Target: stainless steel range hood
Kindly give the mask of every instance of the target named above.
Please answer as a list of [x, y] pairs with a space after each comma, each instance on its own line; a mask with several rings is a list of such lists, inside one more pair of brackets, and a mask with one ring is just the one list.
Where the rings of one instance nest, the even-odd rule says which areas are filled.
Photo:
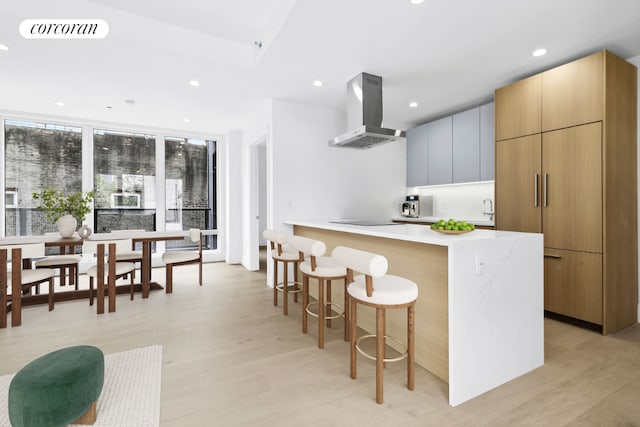
[[368, 149], [381, 144], [403, 139], [406, 131], [383, 128], [382, 123], [383, 108], [382, 99], [382, 77], [377, 76], [366, 73], [361, 73], [347, 82], [347, 132], [329, 141], [330, 146], [360, 149]]

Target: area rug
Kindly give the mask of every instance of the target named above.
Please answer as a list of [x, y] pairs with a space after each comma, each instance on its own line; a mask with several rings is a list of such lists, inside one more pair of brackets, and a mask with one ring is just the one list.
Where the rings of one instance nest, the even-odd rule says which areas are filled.
[[[105, 355], [105, 375], [103, 388], [97, 403], [97, 420], [93, 427], [135, 426], [140, 427], [159, 427], [160, 411], [162, 358], [162, 346], [155, 345], [122, 352]], [[8, 392], [11, 380], [15, 374], [0, 376], [0, 427], [10, 427], [8, 412]]]

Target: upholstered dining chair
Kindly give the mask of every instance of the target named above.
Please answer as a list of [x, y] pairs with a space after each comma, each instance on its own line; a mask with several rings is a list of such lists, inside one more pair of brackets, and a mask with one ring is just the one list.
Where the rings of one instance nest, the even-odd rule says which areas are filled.
[[166, 266], [166, 286], [165, 290], [167, 294], [172, 292], [173, 267], [198, 263], [199, 265], [199, 285], [202, 286], [202, 233], [200, 229], [193, 228], [188, 231], [189, 239], [198, 245], [198, 250], [183, 250], [167, 251], [162, 255], [162, 259]]
[[[46, 269], [50, 268], [59, 270], [60, 284], [61, 286], [65, 286], [66, 282], [66, 271], [69, 270], [69, 285], [74, 285], [76, 291], [78, 290], [79, 280], [79, 264], [82, 258], [80, 255], [73, 254], [53, 255], [46, 256], [43, 252], [43, 257], [35, 261], [34, 265], [36, 269], [44, 268]], [[55, 235], [60, 236], [59, 232], [53, 232], [49, 233], [45, 233], [45, 235]]]
[[[44, 243], [36, 243], [18, 245], [0, 246], [0, 327], [6, 327], [7, 310], [9, 303], [13, 305], [25, 295], [29, 294], [32, 287], [38, 286], [42, 283], [48, 282], [49, 286], [48, 293], [48, 303], [49, 311], [54, 310], [54, 277], [56, 273], [54, 269], [22, 269], [22, 260], [36, 258], [44, 256], [45, 251], [45, 247]], [[22, 323], [20, 316], [12, 317], [12, 326], [18, 326]], [[12, 291], [10, 297], [7, 291], [10, 286], [13, 290], [17, 287], [21, 290], [16, 296]], [[11, 271], [7, 271], [7, 261], [11, 261]], [[19, 286], [13, 286], [14, 279], [16, 282]]]
[[[388, 262], [384, 256], [355, 249], [338, 246], [332, 252], [332, 257], [347, 268], [347, 277], [350, 306], [350, 374], [352, 379], [356, 379], [356, 366], [357, 352], [368, 358], [376, 361], [376, 403], [383, 404], [383, 369], [386, 362], [398, 361], [407, 358], [407, 386], [410, 391], [414, 389], [414, 357], [415, 352], [414, 313], [415, 304], [418, 297], [418, 288], [416, 283], [403, 277], [387, 274]], [[388, 336], [386, 332], [385, 320], [387, 310], [407, 308], [407, 339], [406, 343], [397, 338]], [[357, 338], [357, 304], [375, 309], [375, 334], [367, 334]], [[395, 341], [403, 351], [398, 357], [388, 359], [385, 355], [385, 346], [387, 341]], [[368, 338], [375, 338], [376, 346], [375, 355], [370, 354], [361, 349], [360, 342]], [[354, 277], [354, 271], [362, 274]]]
[[[94, 255], [97, 257], [97, 262], [88, 269], [87, 274], [89, 277], [89, 304], [93, 306], [94, 294], [94, 282], [96, 289], [96, 293], [98, 297], [98, 313], [100, 314], [103, 310], [104, 300], [99, 297], [103, 294], [109, 283], [132, 273], [136, 265], [132, 262], [116, 262], [115, 258], [117, 251], [123, 251], [130, 250], [132, 243], [132, 239], [115, 239], [113, 240], [85, 240], [83, 243], [83, 254]], [[133, 280], [130, 284], [130, 298], [133, 299], [134, 287]], [[104, 245], [104, 252], [101, 252], [99, 245]], [[110, 311], [115, 311], [115, 307], [110, 307]], [[108, 259], [105, 264], [105, 257]], [[105, 275], [107, 279], [105, 282]]]
[[[141, 263], [143, 258], [142, 250], [136, 250], [135, 243], [132, 242], [132, 246], [129, 250], [119, 251], [116, 254], [116, 262], [133, 262], [134, 264]], [[146, 231], [143, 229], [131, 229], [127, 230], [123, 229], [124, 230], [111, 230], [110, 235], [117, 237], [125, 237], [133, 233], [140, 233]], [[135, 277], [135, 268], [131, 274], [131, 283], [133, 284]], [[133, 300], [133, 293], [131, 297]]]

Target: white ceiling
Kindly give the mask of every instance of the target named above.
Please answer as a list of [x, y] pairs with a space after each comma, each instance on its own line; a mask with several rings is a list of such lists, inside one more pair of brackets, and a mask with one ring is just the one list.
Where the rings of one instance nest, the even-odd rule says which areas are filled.
[[[200, 133], [223, 133], [246, 126], [253, 110], [265, 99], [280, 98], [310, 104], [345, 109], [346, 81], [362, 71], [383, 76], [385, 126], [406, 127], [492, 99], [494, 89], [517, 79], [606, 47], [626, 59], [640, 54], [640, 0], [427, 0], [417, 7], [406, 0], [146, 0], [3, 0], [0, 15], [0, 41], [11, 49], [0, 53], [0, 109]], [[32, 18], [98, 18], [109, 22], [110, 34], [103, 40], [24, 40], [17, 31], [21, 20]], [[543, 46], [550, 52], [541, 58], [531, 57], [532, 50]], [[194, 77], [202, 83], [196, 88], [187, 84]], [[318, 78], [325, 83], [320, 89], [311, 84]], [[417, 109], [408, 108], [410, 100], [420, 103]], [[64, 101], [65, 107], [56, 106], [55, 101]], [[134, 98], [134, 106], [123, 102]]]

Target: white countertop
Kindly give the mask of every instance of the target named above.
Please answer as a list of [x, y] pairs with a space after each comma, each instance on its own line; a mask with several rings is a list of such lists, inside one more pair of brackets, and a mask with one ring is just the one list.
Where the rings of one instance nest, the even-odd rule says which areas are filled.
[[[448, 218], [426, 216], [422, 216], [417, 218], [405, 217], [396, 217], [392, 218], [392, 221], [400, 221], [409, 222], [424, 223], [429, 224], [434, 223], [442, 219], [448, 220]], [[470, 224], [481, 226], [489, 226], [493, 227], [495, 225], [494, 221], [484, 220], [480, 220], [466, 219], [462, 218], [461, 221], [465, 221]], [[459, 218], [454, 218], [457, 220]]]
[[289, 220], [283, 222], [284, 224], [318, 228], [323, 229], [379, 237], [424, 243], [443, 246], [452, 246], [458, 243], [474, 240], [492, 240], [517, 237], [525, 237], [534, 233], [525, 233], [505, 231], [485, 230], [477, 229], [467, 233], [453, 235], [449, 234], [443, 234], [432, 230], [428, 227], [416, 224], [402, 224], [371, 226], [356, 225], [333, 223], [327, 220]]

